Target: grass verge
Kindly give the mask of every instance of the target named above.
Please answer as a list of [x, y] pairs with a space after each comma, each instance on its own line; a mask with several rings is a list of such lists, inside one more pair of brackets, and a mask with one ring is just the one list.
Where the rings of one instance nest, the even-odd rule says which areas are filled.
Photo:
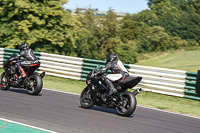
[[85, 88], [86, 84], [84, 81], [80, 81], [69, 79], [62, 78], [50, 76], [46, 75], [43, 79], [43, 87], [46, 88], [59, 90], [64, 91], [80, 94], [83, 89]]

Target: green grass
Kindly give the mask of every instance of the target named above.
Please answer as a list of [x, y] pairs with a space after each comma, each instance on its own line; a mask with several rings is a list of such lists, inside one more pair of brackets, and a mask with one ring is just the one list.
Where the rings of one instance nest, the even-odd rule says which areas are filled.
[[157, 108], [162, 110], [173, 111], [171, 112], [176, 112], [193, 116], [197, 116], [200, 117], [200, 101], [197, 101], [189, 99], [176, 97], [164, 95], [154, 93], [150, 92], [142, 92], [136, 96], [139, 105], [140, 105]]
[[86, 84], [84, 81], [80, 81], [69, 79], [62, 78], [50, 76], [46, 75], [43, 79], [43, 86], [44, 88], [55, 89], [69, 92], [76, 93], [80, 94], [83, 89], [85, 88]]
[[152, 59], [144, 60], [146, 61], [141, 61], [137, 63], [135, 63], [139, 65], [152, 66], [157, 67], [168, 68], [182, 70], [196, 72], [200, 69], [200, 61], [199, 63], [200, 55], [200, 50], [195, 50], [197, 51], [189, 51], [173, 52], [169, 54], [161, 55], [163, 56], [153, 57]]

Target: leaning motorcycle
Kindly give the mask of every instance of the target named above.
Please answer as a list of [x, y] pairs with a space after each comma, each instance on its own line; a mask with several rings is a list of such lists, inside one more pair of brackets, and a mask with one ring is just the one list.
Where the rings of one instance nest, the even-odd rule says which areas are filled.
[[40, 66], [39, 64], [35, 64], [28, 66], [30, 67], [25, 67], [24, 70], [27, 76], [23, 79], [20, 80], [23, 80], [19, 83], [15, 81], [17, 81], [17, 78], [15, 77], [19, 77], [20, 74], [15, 66], [15, 64], [22, 60], [19, 60], [9, 61], [9, 59], [17, 55], [13, 54], [12, 56], [5, 61], [3, 66], [4, 70], [5, 71], [1, 74], [0, 81], [0, 86], [1, 90], [7, 90], [11, 87], [19, 88], [23, 88], [27, 90], [30, 95], [38, 95], [41, 91], [43, 86], [43, 82], [42, 78], [45, 76], [45, 72], [39, 75], [35, 73], [34, 73]]
[[132, 88], [136, 86], [142, 79], [142, 77], [132, 77], [130, 76], [123, 80], [118, 82], [115, 82], [113, 83], [116, 89], [117, 89], [117, 93], [109, 99], [105, 98], [106, 96], [109, 92], [109, 88], [102, 82], [101, 81], [101, 77], [102, 75], [94, 77], [94, 73], [99, 72], [97, 71], [103, 68], [100, 66], [98, 66], [88, 74], [86, 79], [86, 83], [87, 85], [83, 90], [80, 96], [80, 105], [84, 108], [88, 109], [94, 106], [95, 105], [110, 108], [116, 109], [117, 113], [122, 116], [126, 116], [127, 117], [133, 114], [136, 108], [137, 102], [136, 98], [135, 96], [142, 90], [141, 88], [137, 88], [136, 90], [132, 92], [128, 91], [129, 88]]

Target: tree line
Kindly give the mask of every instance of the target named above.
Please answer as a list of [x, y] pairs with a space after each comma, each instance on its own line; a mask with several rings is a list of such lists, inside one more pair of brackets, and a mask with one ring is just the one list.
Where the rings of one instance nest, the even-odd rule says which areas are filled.
[[143, 53], [164, 51], [174, 49], [179, 49], [185, 47], [199, 46], [200, 42], [200, 0], [148, 0], [149, 9], [140, 12], [136, 14], [127, 14], [120, 20], [117, 19], [117, 14], [110, 8], [106, 15], [94, 16], [95, 12], [90, 9], [86, 10], [84, 14], [79, 14], [79, 10], [77, 8], [77, 15], [73, 16], [69, 11], [63, 8], [63, 4], [67, 3], [69, 0], [0, 0], [0, 47], [9, 48], [18, 48], [19, 44], [23, 42], [27, 42], [33, 50], [65, 55], [94, 59], [105, 60], [106, 55], [109, 53], [116, 53], [123, 62], [132, 64], [137, 62], [137, 55]]

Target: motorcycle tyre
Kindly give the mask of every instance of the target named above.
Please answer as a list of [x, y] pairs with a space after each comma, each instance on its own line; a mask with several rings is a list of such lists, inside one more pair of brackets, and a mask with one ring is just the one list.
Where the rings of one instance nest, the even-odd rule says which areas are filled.
[[125, 92], [121, 95], [125, 95], [129, 97], [130, 106], [128, 110], [125, 112], [121, 112], [119, 108], [117, 107], [115, 107], [116, 110], [119, 115], [122, 116], [128, 117], [133, 114], [136, 108], [137, 102], [137, 101], [135, 97], [132, 93], [128, 92]]
[[[7, 85], [3, 87], [0, 86], [1, 90], [7, 90], [11, 87], [10, 86], [7, 82]], [[5, 76], [5, 72], [4, 71], [1, 75], [0, 80], [2, 81], [3, 76]], [[0, 85], [2, 85], [1, 82]]]
[[[85, 109], [88, 109], [94, 106], [94, 102], [93, 99], [91, 98], [91, 102], [88, 105], [83, 104], [82, 100], [83, 101], [83, 96], [85, 92], [89, 90], [90, 91], [89, 89], [88, 86], [84, 88], [83, 91], [81, 92], [81, 95], [80, 95], [80, 105], [81, 105], [81, 107], [85, 108]], [[92, 94], [91, 95], [92, 95]], [[92, 96], [91, 97], [92, 97]]]
[[38, 74], [34, 74], [30, 76], [29, 79], [29, 80], [33, 80], [34, 79], [36, 83], [36, 86], [34, 86], [34, 91], [32, 91], [28, 89], [27, 90], [30, 95], [37, 95], [41, 92], [43, 85], [43, 81], [41, 77], [41, 76], [38, 75]]

